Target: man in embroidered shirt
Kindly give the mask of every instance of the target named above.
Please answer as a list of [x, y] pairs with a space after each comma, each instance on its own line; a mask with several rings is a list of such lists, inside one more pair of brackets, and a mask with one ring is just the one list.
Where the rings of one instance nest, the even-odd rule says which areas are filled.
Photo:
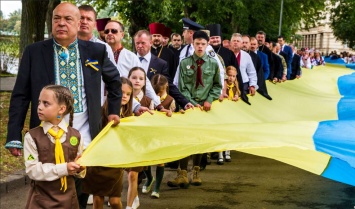
[[[40, 90], [45, 86], [53, 83], [66, 86], [71, 90], [75, 98], [73, 127], [80, 131], [85, 147], [89, 144], [94, 137], [98, 134], [101, 129], [101, 107], [100, 102], [96, 102], [101, 96], [101, 77], [107, 85], [109, 113], [109, 121], [114, 121], [114, 126], [119, 123], [119, 116], [122, 93], [121, 88], [120, 75], [113, 63], [109, 60], [105, 45], [96, 43], [79, 40], [77, 38], [78, 29], [80, 25], [80, 12], [76, 6], [67, 2], [58, 5], [53, 11], [52, 27], [53, 39], [46, 40], [29, 45], [24, 51], [19, 69], [19, 73], [12, 93], [9, 111], [9, 116], [7, 142], [6, 146], [15, 157], [21, 155], [22, 143], [22, 137], [21, 133], [29, 106], [31, 102], [31, 109], [30, 128], [34, 128], [41, 123], [37, 115], [37, 109]], [[87, 197], [82, 200], [85, 205], [87, 201]]]

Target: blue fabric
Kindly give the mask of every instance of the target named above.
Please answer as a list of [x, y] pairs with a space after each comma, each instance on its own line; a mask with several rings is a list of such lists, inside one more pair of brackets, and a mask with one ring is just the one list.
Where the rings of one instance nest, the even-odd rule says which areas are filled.
[[355, 63], [353, 64], [345, 64], [346, 67], [351, 69], [355, 69]]
[[355, 120], [355, 96], [351, 97], [347, 96], [340, 99], [337, 109], [338, 115], [339, 120]]
[[353, 167], [349, 166], [349, 164], [343, 161], [336, 158], [332, 158], [329, 163], [326, 170], [322, 173], [322, 176], [330, 179], [349, 184], [355, 186], [355, 170]]
[[355, 134], [355, 120], [338, 120], [336, 121], [326, 121], [320, 122], [318, 127], [313, 137], [315, 145], [315, 150], [323, 152], [347, 162], [355, 169], [355, 142], [354, 138]]
[[350, 96], [355, 96], [355, 73], [352, 74], [343, 76], [342, 76], [338, 78], [338, 88], [341, 95]]
[[342, 58], [332, 59], [329, 57], [328, 57], [324, 58], [324, 59], [326, 63], [337, 64], [345, 64], [344, 60]]

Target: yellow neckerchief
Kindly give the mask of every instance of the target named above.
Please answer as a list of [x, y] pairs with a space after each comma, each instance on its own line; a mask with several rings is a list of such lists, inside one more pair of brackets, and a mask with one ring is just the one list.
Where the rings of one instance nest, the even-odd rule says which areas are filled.
[[234, 96], [233, 87], [235, 86], [233, 82], [231, 85], [228, 85], [227, 83], [228, 90], [229, 88], [229, 92], [228, 99], [231, 100], [235, 97]]
[[[65, 133], [63, 129], [59, 129], [58, 133], [54, 131], [51, 127], [48, 131], [48, 132], [55, 140], [55, 160], [56, 164], [66, 163], [65, 162], [64, 154], [62, 146], [60, 139], [64, 133]], [[66, 176], [62, 176], [64, 177], [61, 177], [61, 189], [59, 190], [63, 190], [64, 193], [67, 189], [67, 180]]]
[[137, 95], [135, 98], [139, 103], [140, 101], [140, 100]]
[[164, 95], [160, 97], [160, 101], [163, 102], [166, 98], [168, 95], [169, 94], [164, 94]]

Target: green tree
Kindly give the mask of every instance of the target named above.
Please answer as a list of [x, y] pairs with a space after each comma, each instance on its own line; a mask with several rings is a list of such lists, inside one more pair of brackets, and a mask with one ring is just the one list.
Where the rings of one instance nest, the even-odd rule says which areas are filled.
[[[224, 38], [229, 38], [233, 32], [237, 32], [245, 34], [255, 35], [258, 30], [264, 30], [270, 38], [276, 39], [278, 34], [281, 0], [202, 0], [142, 0], [120, 1], [94, 0], [86, 0], [85, 2], [91, 5], [94, 5], [96, 9], [100, 10], [108, 7], [113, 11], [118, 12], [122, 20], [131, 24], [129, 31], [131, 37], [138, 29], [147, 28], [150, 22], [161, 22], [172, 28], [173, 31], [182, 33], [182, 25], [181, 18], [186, 17], [191, 19], [204, 26], [208, 24], [216, 23], [220, 23], [224, 34]], [[325, 5], [323, 0], [304, 1], [294, 0], [284, 0], [284, 8], [282, 26], [282, 33], [288, 40], [300, 27], [301, 19], [306, 28], [315, 24], [317, 20], [321, 19]]]
[[3, 29], [7, 31], [12, 31], [10, 32], [14, 31], [14, 28], [16, 24], [16, 22], [21, 20], [21, 10], [19, 9], [20, 10], [15, 10], [15, 11], [9, 14], [9, 20], [8, 18], [6, 27], [3, 27]]
[[355, 49], [355, 26], [354, 28], [355, 14], [354, 10], [355, 8], [355, 1], [353, 0], [332, 0], [330, 5], [331, 16], [330, 21], [331, 19], [331, 26], [333, 29], [334, 35], [340, 40], [344, 43], [347, 43], [349, 47]]

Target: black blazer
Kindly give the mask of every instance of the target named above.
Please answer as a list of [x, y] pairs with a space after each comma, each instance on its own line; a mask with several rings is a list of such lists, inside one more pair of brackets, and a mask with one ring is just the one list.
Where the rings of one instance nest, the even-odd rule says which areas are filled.
[[294, 55], [292, 61], [291, 68], [292, 66], [292, 72], [290, 78], [291, 80], [296, 78], [296, 75], [300, 75], [301, 73], [300, 59], [301, 59], [299, 55], [295, 54]]
[[[37, 127], [40, 123], [37, 113], [38, 100], [40, 92], [44, 86], [51, 84], [55, 84], [53, 39], [39, 42], [30, 45], [25, 48], [21, 61], [15, 85], [12, 94], [10, 102], [7, 142], [17, 140], [22, 142], [22, 137], [21, 132], [23, 128], [27, 111], [31, 102], [31, 109], [30, 128]], [[108, 95], [108, 110], [109, 114], [114, 114], [119, 115], [122, 94], [121, 87], [120, 75], [115, 65], [109, 60], [105, 45], [86, 41], [78, 40], [78, 43], [82, 68], [83, 79], [87, 103], [88, 114], [91, 137], [93, 138], [98, 134], [101, 129], [101, 106], [100, 102], [101, 94], [101, 77], [106, 84]], [[93, 60], [97, 60], [99, 64], [99, 70], [97, 71], [88, 66], [85, 66], [85, 61], [89, 58]]]
[[189, 104], [189, 102], [180, 92], [177, 87], [173, 84], [173, 80], [169, 75], [168, 67], [167, 62], [163, 60], [152, 54], [151, 53], [151, 58], [148, 69], [147, 76], [149, 80], [156, 74], [161, 74], [165, 76], [168, 80], [169, 88], [169, 95], [173, 97], [178, 104], [179, 104], [183, 109], [188, 102]]
[[257, 84], [259, 88], [257, 90], [258, 94], [259, 93], [266, 98], [270, 100], [272, 100], [272, 99], [269, 95], [267, 89], [266, 82], [265, 84], [264, 72], [262, 68], [262, 65], [261, 60], [257, 54], [251, 51], [247, 51], [251, 57], [253, 63], [257, 73]]

